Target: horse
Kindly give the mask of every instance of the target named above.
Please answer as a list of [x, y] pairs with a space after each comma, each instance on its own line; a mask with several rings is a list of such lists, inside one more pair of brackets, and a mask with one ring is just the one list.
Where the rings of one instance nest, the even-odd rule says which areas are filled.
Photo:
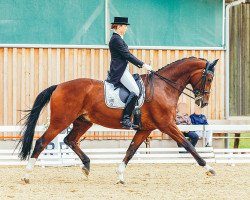
[[[104, 82], [99, 80], [84, 78], [80, 78], [49, 87], [40, 93], [36, 98], [31, 110], [28, 110], [25, 119], [24, 127], [20, 141], [21, 145], [19, 155], [21, 161], [30, 158], [26, 167], [26, 172], [22, 180], [29, 184], [29, 176], [39, 155], [52, 140], [63, 130], [73, 123], [73, 127], [70, 133], [64, 138], [64, 142], [77, 154], [82, 162], [82, 170], [84, 175], [88, 176], [90, 171], [90, 158], [79, 148], [79, 141], [83, 134], [94, 124], [98, 124], [105, 127], [116, 129], [122, 129], [120, 121], [122, 114], [122, 109], [115, 109], [107, 107], [104, 101]], [[153, 130], [158, 129], [169, 136], [191, 153], [199, 165], [205, 167], [207, 174], [215, 175], [215, 170], [211, 167], [202, 159], [188, 140], [183, 135], [176, 125], [175, 121], [177, 104], [179, 97], [188, 84], [192, 86], [196, 104], [202, 107], [206, 106], [209, 100], [211, 85], [214, 75], [214, 69], [218, 59], [211, 63], [205, 59], [193, 57], [178, 60], [163, 67], [157, 71], [151, 71], [151, 73], [140, 75], [143, 81], [146, 89], [146, 100], [141, 108], [141, 129], [136, 132], [126, 152], [124, 159], [118, 167], [117, 173], [119, 182], [124, 184], [124, 172], [127, 165], [141, 144], [150, 134]], [[50, 123], [48, 128], [41, 137], [37, 140], [32, 155], [31, 150], [36, 124], [41, 111], [50, 100]]]

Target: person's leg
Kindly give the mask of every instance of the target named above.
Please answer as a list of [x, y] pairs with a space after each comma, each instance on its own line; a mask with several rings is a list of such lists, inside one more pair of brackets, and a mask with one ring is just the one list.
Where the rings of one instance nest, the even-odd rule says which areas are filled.
[[207, 147], [211, 147], [212, 145], [213, 132], [211, 131], [205, 131], [205, 143]]
[[191, 143], [195, 148], [196, 143], [197, 144], [199, 137], [196, 133], [195, 131], [191, 131], [187, 133], [186, 136], [190, 138], [191, 142]]
[[205, 140], [206, 136], [204, 135], [206, 135], [205, 131], [195, 131], [195, 132], [198, 136], [200, 140], [202, 137], [202, 146], [205, 146], [206, 145], [206, 141]]
[[139, 127], [138, 125], [134, 125], [130, 120], [130, 118], [135, 107], [136, 103], [138, 99], [139, 93], [139, 89], [134, 79], [127, 69], [124, 73], [123, 75], [120, 80], [120, 81], [130, 92], [130, 94], [127, 99], [123, 113], [122, 121], [121, 122], [123, 126], [123, 128], [138, 129]]
[[130, 92], [134, 92], [136, 96], [139, 96], [139, 88], [136, 83], [133, 77], [127, 69], [126, 69], [123, 74], [120, 80], [120, 81]]
[[195, 131], [199, 138], [201, 138], [205, 137], [205, 132], [203, 136], [203, 131]]

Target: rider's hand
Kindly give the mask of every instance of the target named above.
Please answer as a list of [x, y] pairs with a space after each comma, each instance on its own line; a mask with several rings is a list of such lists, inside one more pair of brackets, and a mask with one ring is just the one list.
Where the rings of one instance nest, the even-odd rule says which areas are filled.
[[145, 67], [148, 71], [152, 71], [152, 67], [149, 65], [145, 63], [144, 62], [143, 67]]

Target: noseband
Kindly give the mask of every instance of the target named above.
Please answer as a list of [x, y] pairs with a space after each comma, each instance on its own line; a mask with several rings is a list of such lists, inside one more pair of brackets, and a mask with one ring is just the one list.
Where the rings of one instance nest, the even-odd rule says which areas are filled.
[[210, 94], [210, 92], [205, 89], [206, 79], [208, 74], [212, 75], [212, 79], [214, 76], [214, 72], [210, 70], [209, 69], [210, 63], [208, 62], [206, 63], [206, 67], [203, 71], [202, 77], [199, 80], [194, 86], [195, 89], [197, 85], [201, 82], [200, 87], [191, 91], [194, 93], [195, 97], [199, 99], [200, 98], [204, 98], [202, 97], [206, 94]]
[[[214, 76], [214, 72], [211, 70], [209, 70], [210, 64], [208, 61], [206, 64], [206, 68], [204, 69], [201, 77], [197, 83], [195, 85], [193, 90], [187, 87], [180, 84], [169, 79], [164, 77], [158, 73], [152, 70], [148, 77], [148, 81], [150, 84], [150, 91], [152, 91], [153, 91], [153, 76], [155, 75], [159, 77], [162, 80], [167, 83], [181, 93], [182, 93], [195, 100], [197, 100], [203, 98], [205, 94], [209, 94], [209, 90], [208, 92], [205, 88], [207, 75], [210, 74], [213, 76]], [[186, 89], [190, 91], [194, 94], [195, 98], [184, 92], [182, 91], [185, 89]], [[195, 87], [199, 84], [200, 82], [200, 86], [199, 87]], [[151, 96], [152, 96], [152, 92], [151, 92]]]

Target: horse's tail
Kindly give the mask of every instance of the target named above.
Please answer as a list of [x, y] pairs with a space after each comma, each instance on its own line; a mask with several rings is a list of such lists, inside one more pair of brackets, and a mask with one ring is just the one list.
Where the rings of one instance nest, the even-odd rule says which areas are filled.
[[35, 130], [35, 127], [39, 117], [41, 110], [47, 105], [50, 100], [51, 96], [53, 92], [57, 87], [57, 85], [53, 85], [43, 91], [37, 96], [35, 101], [31, 110], [24, 111], [29, 113], [24, 117], [23, 116], [22, 120], [25, 119], [24, 128], [22, 131], [23, 133], [23, 135], [18, 144], [21, 143], [21, 150], [19, 154], [20, 159], [25, 161], [30, 154], [30, 153], [32, 146], [33, 139]]

